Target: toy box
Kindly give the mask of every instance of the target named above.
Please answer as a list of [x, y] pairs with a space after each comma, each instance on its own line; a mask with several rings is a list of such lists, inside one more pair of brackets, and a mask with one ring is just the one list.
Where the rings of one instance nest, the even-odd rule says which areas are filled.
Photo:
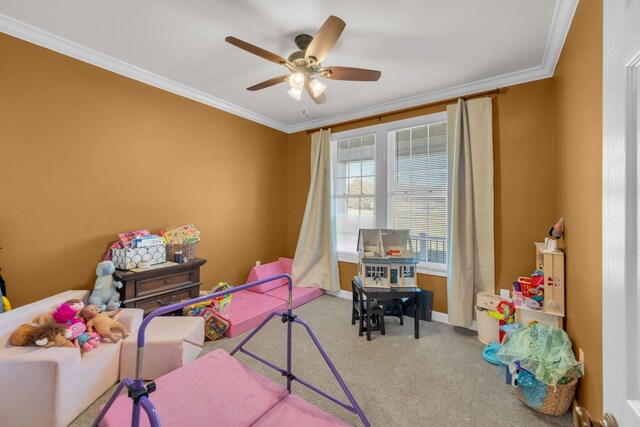
[[147, 260], [151, 261], [151, 265], [159, 264], [166, 262], [166, 252], [164, 244], [147, 247], [135, 248], [126, 248], [122, 249], [116, 248], [112, 248], [112, 259], [117, 269], [128, 270], [136, 268], [139, 261]]

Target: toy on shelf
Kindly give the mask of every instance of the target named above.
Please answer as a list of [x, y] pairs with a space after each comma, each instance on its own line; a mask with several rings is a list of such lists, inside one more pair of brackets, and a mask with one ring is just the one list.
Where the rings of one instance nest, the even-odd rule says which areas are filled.
[[120, 294], [115, 290], [123, 287], [122, 283], [114, 280], [112, 275], [115, 271], [115, 264], [111, 261], [102, 261], [97, 265], [96, 272], [98, 277], [95, 283], [94, 289], [89, 299], [90, 303], [98, 307], [100, 311], [110, 310], [114, 310], [120, 307]]
[[112, 244], [104, 259], [106, 261], [113, 261], [116, 268], [123, 270], [130, 270], [138, 267], [138, 263], [142, 262], [149, 265], [143, 268], [147, 268], [152, 265], [163, 263], [166, 261], [165, 241], [160, 234], [156, 235], [152, 234], [146, 229], [124, 233], [118, 234], [119, 240]]
[[129, 336], [129, 332], [124, 325], [117, 321], [118, 315], [122, 309], [118, 308], [119, 309], [107, 312], [100, 312], [99, 308], [92, 304], [88, 304], [82, 311], [82, 315], [87, 323], [87, 329], [91, 332], [96, 331], [101, 337], [106, 338], [113, 342], [117, 342], [120, 338], [111, 331], [111, 329], [117, 329], [121, 334], [123, 339]]
[[[175, 228], [168, 231], [161, 231], [160, 233], [167, 245], [167, 255], [168, 259], [177, 262], [182, 262], [194, 259], [198, 242], [200, 241], [200, 231], [198, 231], [192, 223], [184, 226]], [[176, 252], [181, 252], [182, 256], [182, 260], [180, 261], [176, 257]]]
[[134, 243], [136, 239], [138, 239], [142, 237], [151, 236], [151, 233], [146, 229], [144, 230], [139, 230], [126, 233], [119, 233], [118, 236], [121, 243], [121, 248], [132, 248], [136, 247]]
[[556, 251], [558, 248], [557, 244], [557, 240], [561, 239], [563, 237], [564, 227], [564, 219], [561, 217], [556, 224], [549, 229], [549, 237], [545, 238], [544, 246], [546, 251]]
[[[529, 277], [520, 277], [513, 285], [514, 304], [516, 309], [516, 320], [526, 325], [533, 321], [561, 328], [563, 327], [565, 286], [564, 281], [564, 254], [560, 249], [550, 250], [546, 249], [547, 245], [541, 242], [535, 242], [536, 254], [535, 272]], [[560, 232], [564, 225], [562, 218], [553, 228], [553, 237], [562, 236]]]

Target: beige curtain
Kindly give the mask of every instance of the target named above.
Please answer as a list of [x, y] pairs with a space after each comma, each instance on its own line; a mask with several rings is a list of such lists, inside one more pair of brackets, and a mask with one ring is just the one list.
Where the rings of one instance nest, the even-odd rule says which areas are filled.
[[293, 263], [292, 274], [295, 286], [310, 287], [318, 287], [330, 291], [340, 290], [338, 270], [336, 244], [336, 229], [334, 212], [333, 208], [331, 162], [330, 151], [331, 135], [329, 130], [321, 130], [311, 135], [311, 180], [305, 212]]
[[448, 119], [448, 238], [449, 246], [447, 254], [448, 276], [448, 318], [450, 323], [457, 326], [471, 326], [473, 319], [475, 295], [481, 291], [494, 292], [495, 286], [494, 259], [494, 220], [492, 108], [491, 98], [481, 98], [468, 101], [458, 100], [457, 105], [451, 105], [447, 107]]

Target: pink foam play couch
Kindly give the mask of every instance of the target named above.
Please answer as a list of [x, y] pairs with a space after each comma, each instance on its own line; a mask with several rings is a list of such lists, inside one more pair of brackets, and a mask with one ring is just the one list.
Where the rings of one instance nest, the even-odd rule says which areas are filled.
[[[316, 427], [347, 426], [350, 425], [328, 414], [304, 400], [287, 392], [285, 388], [262, 375], [248, 368], [221, 349], [216, 349], [186, 366], [162, 376], [155, 381], [157, 390], [149, 396], [157, 411], [162, 426], [187, 426], [210, 425], [230, 427], [265, 426], [291, 427], [295, 426]], [[131, 425], [132, 400], [124, 395], [118, 397], [100, 424], [101, 427], [117, 427]], [[148, 420], [142, 411], [140, 427], [149, 426]]]
[[[233, 294], [232, 305], [224, 311], [224, 315], [231, 321], [231, 326], [224, 334], [229, 337], [234, 337], [255, 327], [274, 311], [283, 311], [287, 310], [288, 294], [288, 283], [286, 279], [282, 278]], [[253, 267], [245, 283], [251, 283], [282, 274], [291, 274], [292, 268], [292, 260], [287, 258], [281, 258], [277, 261]], [[292, 307], [296, 308], [324, 294], [324, 290], [317, 288], [309, 288], [299, 287], [294, 284], [292, 295]]]

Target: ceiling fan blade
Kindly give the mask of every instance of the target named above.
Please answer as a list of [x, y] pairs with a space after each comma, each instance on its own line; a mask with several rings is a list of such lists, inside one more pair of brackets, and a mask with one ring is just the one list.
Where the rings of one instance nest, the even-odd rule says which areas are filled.
[[305, 86], [306, 91], [311, 98], [312, 98], [315, 103], [319, 105], [324, 103], [328, 100], [327, 99], [325, 92], [323, 91], [319, 96], [315, 97], [312, 90], [311, 89], [309, 83], [306, 83]]
[[322, 62], [336, 43], [346, 25], [340, 18], [333, 16], [329, 16], [329, 17], [318, 31], [307, 48], [305, 54], [305, 59], [309, 59], [310, 57], [314, 57], [316, 62]]
[[282, 75], [262, 82], [247, 88], [247, 90], [251, 91], [255, 91], [269, 87], [286, 81], [288, 79], [289, 75]]
[[283, 65], [287, 63], [286, 59], [280, 56], [275, 54], [256, 46], [231, 36], [225, 37], [225, 41], [237, 47], [268, 60], [275, 63]]
[[358, 68], [346, 67], [335, 66], [337, 67], [329, 67], [323, 68], [318, 71], [318, 74], [328, 79], [358, 81], [377, 81], [381, 76], [381, 71]]

